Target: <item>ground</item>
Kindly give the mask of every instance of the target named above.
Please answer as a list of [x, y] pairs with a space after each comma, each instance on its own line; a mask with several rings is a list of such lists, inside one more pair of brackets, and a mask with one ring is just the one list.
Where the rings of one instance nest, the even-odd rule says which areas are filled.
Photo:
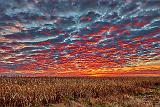
[[100, 78], [92, 77], [78, 78], [74, 77], [70, 78], [44, 77], [38, 77], [34, 78], [30, 77], [16, 77], [12, 78], [4, 77], [0, 77], [0, 107], [57, 107], [160, 107], [160, 78], [158, 77], [106, 77]]

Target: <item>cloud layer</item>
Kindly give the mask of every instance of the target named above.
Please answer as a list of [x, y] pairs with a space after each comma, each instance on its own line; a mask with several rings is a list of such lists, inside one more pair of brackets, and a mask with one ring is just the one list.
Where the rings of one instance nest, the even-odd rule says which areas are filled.
[[[118, 69], [116, 72], [126, 71], [124, 69], [132, 68], [131, 72], [138, 71], [150, 71], [150, 74], [155, 74], [160, 75], [160, 68], [156, 66], [159, 65], [160, 58], [159, 54], [160, 54], [160, 2], [159, 0], [22, 0], [0, 0], [0, 73], [5, 73], [38, 74], [56, 75], [69, 74], [74, 71], [74, 75], [80, 72], [79, 76], [87, 72], [99, 70], [99, 73], [105, 73], [110, 72], [114, 73], [114, 69]], [[134, 67], [138, 67], [139, 69], [134, 70]], [[90, 74], [94, 75], [95, 72]], [[146, 73], [142, 72], [140, 73], [144, 74]]]

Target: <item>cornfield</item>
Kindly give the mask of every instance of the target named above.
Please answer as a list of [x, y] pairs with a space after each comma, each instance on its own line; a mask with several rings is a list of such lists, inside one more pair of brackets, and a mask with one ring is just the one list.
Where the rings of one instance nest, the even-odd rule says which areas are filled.
[[30, 77], [11, 77], [13, 78], [5, 77], [0, 77], [0, 107], [61, 107], [110, 107], [160, 107], [160, 78], [156, 77], [118, 77], [98, 78], [73, 78], [75, 77], [70, 78], [42, 77], [38, 77], [34, 78]]

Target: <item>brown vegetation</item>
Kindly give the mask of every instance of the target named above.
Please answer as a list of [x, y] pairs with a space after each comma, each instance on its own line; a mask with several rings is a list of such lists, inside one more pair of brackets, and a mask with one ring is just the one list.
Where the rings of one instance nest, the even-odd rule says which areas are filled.
[[110, 78], [112, 77], [106, 78], [59, 78], [45, 77], [29, 78], [25, 77], [19, 78], [10, 78], [4, 77], [6, 78], [0, 78], [0, 107], [37, 107], [57, 107], [59, 106], [72, 107], [76, 106], [79, 107], [115, 107], [160, 107], [160, 77], [149, 77], [148, 78], [142, 77], [118, 77]]

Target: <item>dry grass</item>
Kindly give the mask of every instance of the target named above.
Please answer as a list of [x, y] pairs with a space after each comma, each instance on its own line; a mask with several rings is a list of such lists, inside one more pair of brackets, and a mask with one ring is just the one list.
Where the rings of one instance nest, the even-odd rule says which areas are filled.
[[30, 78], [25, 77], [21, 78], [0, 78], [0, 107], [45, 107], [61, 107], [99, 107], [136, 107], [160, 107], [160, 77], [152, 77], [148, 78], [142, 77], [130, 77], [100, 78], [54, 78], [48, 77]]

